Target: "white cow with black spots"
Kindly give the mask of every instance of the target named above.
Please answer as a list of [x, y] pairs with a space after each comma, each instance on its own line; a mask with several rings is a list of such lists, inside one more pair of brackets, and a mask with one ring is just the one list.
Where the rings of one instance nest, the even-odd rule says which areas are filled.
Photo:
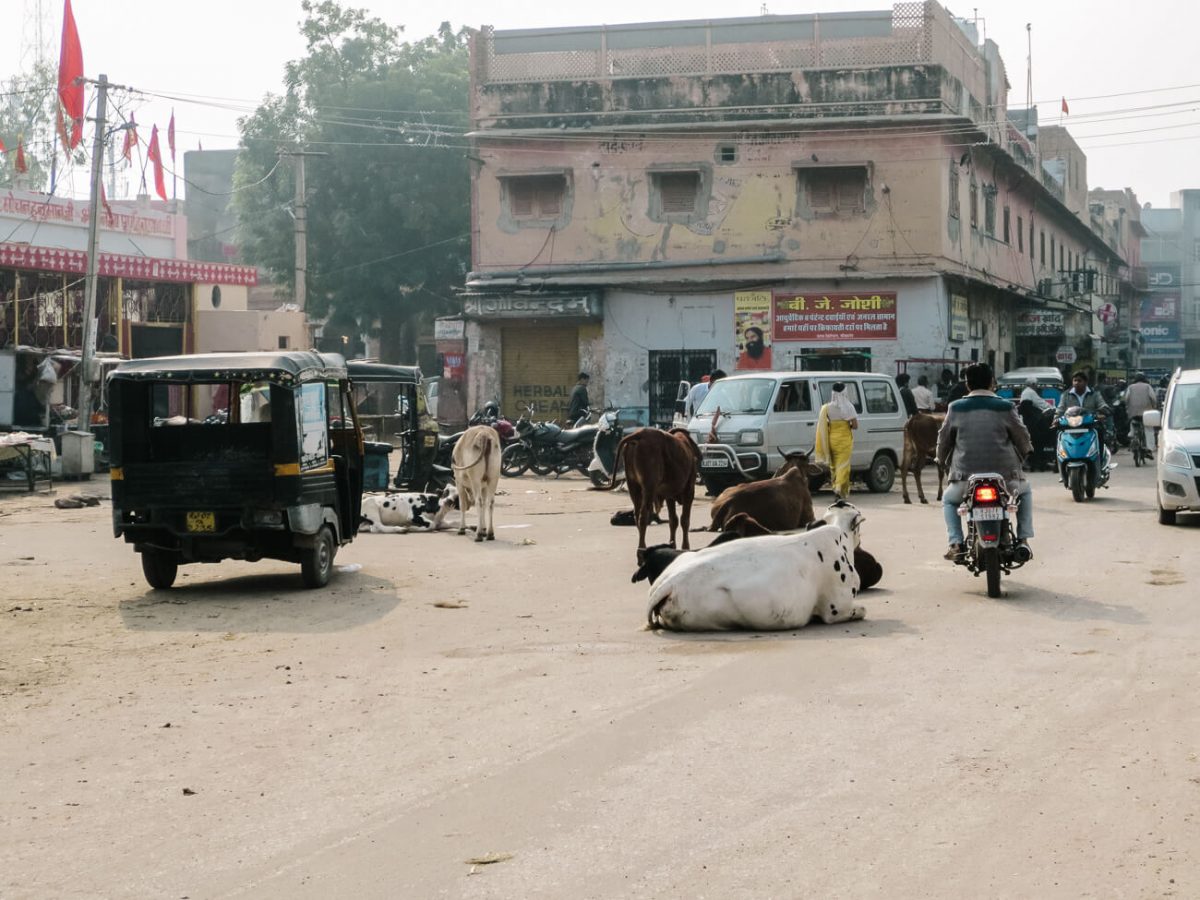
[[806, 626], [815, 615], [828, 624], [864, 618], [865, 608], [856, 604], [861, 581], [853, 563], [853, 553], [859, 542], [860, 511], [845, 501], [837, 501], [823, 516], [830, 526], [800, 533], [761, 536], [750, 540], [734, 541], [686, 555], [674, 561], [649, 590], [648, 627], [677, 631], [756, 630], [789, 630]]
[[449, 512], [458, 506], [457, 490], [453, 485], [445, 487], [440, 494], [422, 493], [366, 494], [362, 500], [360, 529], [372, 533], [407, 533], [411, 531], [435, 531], [443, 527], [444, 521]]

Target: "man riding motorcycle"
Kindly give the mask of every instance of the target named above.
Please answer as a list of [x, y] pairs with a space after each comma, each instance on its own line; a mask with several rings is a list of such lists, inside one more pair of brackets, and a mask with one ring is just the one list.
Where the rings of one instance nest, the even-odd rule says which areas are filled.
[[949, 546], [944, 558], [955, 561], [965, 552], [963, 530], [958, 508], [965, 495], [967, 480], [974, 474], [996, 472], [1004, 478], [1010, 496], [1020, 498], [1017, 515], [1017, 544], [1026, 544], [1034, 535], [1031, 485], [1023, 476], [1022, 463], [1032, 448], [1029, 432], [1011, 402], [993, 393], [994, 378], [991, 368], [983, 363], [974, 363], [965, 369], [967, 395], [949, 405], [946, 417], [938, 435], [937, 458], [939, 465], [948, 467], [948, 484], [943, 496], [943, 508]]

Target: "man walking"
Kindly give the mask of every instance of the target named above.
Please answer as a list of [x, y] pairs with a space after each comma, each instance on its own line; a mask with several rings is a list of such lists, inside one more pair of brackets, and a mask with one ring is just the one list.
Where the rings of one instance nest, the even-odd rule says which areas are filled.
[[590, 380], [589, 374], [580, 371], [577, 382], [570, 395], [566, 418], [567, 427], [573, 427], [577, 421], [585, 415], [589, 407], [588, 385]]

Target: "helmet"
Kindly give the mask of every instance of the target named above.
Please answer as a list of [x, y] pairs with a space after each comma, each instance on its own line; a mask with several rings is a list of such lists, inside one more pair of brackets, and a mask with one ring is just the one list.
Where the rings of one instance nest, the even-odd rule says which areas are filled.
[[494, 401], [489, 401], [483, 406], [482, 413], [484, 417], [493, 418], [498, 418], [500, 413], [498, 402]]

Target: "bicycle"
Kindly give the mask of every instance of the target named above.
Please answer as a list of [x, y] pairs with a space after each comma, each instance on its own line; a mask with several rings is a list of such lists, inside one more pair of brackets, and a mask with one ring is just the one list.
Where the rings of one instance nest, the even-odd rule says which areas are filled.
[[1149, 462], [1152, 458], [1152, 454], [1146, 444], [1144, 424], [1141, 416], [1133, 416], [1130, 421], [1130, 449], [1135, 467], [1139, 467], [1145, 462]]

